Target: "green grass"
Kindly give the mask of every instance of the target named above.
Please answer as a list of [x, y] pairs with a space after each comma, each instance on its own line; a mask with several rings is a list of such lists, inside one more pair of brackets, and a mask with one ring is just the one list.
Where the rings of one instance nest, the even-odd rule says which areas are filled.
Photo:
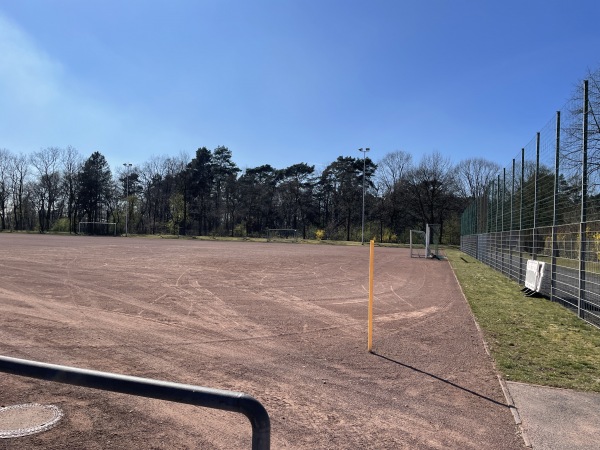
[[600, 329], [591, 326], [563, 307], [544, 298], [529, 298], [524, 296], [519, 285], [494, 270], [457, 250], [447, 248], [446, 253], [475, 316], [484, 334], [487, 344], [501, 374], [507, 380], [588, 391], [600, 392]]

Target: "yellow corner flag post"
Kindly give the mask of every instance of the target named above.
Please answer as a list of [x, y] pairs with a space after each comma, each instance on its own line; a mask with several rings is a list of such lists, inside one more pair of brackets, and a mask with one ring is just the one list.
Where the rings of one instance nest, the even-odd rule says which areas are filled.
[[369, 276], [369, 293], [368, 316], [368, 351], [371, 352], [372, 350], [372, 344], [373, 322], [373, 289], [374, 267], [374, 240], [370, 240], [370, 253]]

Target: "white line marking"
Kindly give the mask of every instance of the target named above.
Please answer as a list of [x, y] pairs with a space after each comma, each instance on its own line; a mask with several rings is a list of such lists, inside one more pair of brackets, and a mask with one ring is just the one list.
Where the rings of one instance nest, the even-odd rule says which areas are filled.
[[416, 308], [412, 304], [399, 295], [394, 291], [393, 286], [390, 286], [390, 289], [392, 293], [402, 301], [407, 304], [413, 308]]

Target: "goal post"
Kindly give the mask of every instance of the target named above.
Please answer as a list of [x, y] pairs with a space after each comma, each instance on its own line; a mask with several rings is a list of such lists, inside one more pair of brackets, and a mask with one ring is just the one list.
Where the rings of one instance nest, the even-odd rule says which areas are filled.
[[441, 230], [441, 224], [426, 224], [426, 253], [428, 258], [434, 258], [439, 259], [440, 255], [439, 253], [439, 249]]
[[272, 242], [276, 241], [285, 242], [297, 242], [298, 237], [297, 229], [271, 229], [267, 228], [266, 232], [267, 242]]
[[426, 242], [426, 234], [424, 231], [416, 230], [410, 230], [410, 238], [409, 242], [410, 248], [410, 256], [419, 258], [427, 256], [426, 249], [427, 249]]
[[441, 226], [438, 224], [426, 224], [425, 231], [415, 230], [410, 230], [410, 251], [411, 257], [417, 257], [434, 258], [439, 259], [439, 252], [440, 234]]
[[79, 222], [78, 227], [78, 234], [95, 235], [116, 236], [116, 223], [112, 222]]

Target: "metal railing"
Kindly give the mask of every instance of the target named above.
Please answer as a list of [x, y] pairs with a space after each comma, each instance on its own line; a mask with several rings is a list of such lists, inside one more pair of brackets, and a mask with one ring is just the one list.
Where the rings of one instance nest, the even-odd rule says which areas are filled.
[[270, 421], [267, 411], [259, 401], [244, 393], [169, 382], [63, 366], [3, 356], [0, 356], [0, 372], [8, 373], [61, 383], [127, 394], [194, 405], [244, 414], [251, 421], [252, 431], [252, 450], [270, 450]]

